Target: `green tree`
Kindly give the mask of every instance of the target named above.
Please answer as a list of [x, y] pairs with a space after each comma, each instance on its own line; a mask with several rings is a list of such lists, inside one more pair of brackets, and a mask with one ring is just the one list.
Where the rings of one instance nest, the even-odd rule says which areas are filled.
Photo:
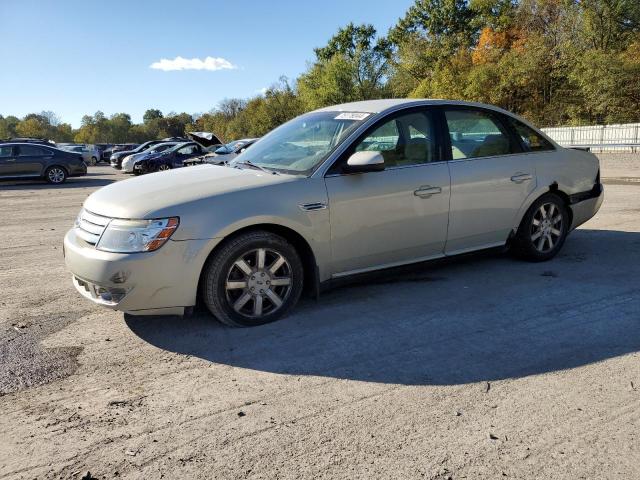
[[154, 120], [163, 118], [163, 115], [161, 111], [157, 109], [150, 109], [146, 110], [143, 116], [143, 122], [146, 124]]
[[[475, 42], [480, 27], [474, 19], [476, 14], [465, 0], [416, 0], [414, 4], [389, 32], [388, 37], [394, 49], [393, 73], [391, 77], [390, 88], [395, 96], [408, 96], [420, 85], [421, 90], [431, 90], [424, 85], [440, 70], [446, 67], [447, 61], [461, 50], [470, 48]], [[485, 11], [490, 8], [484, 5]]]
[[305, 107], [309, 109], [321, 107], [333, 103], [380, 98], [385, 96], [387, 92], [385, 86], [390, 67], [391, 45], [385, 38], [378, 38], [375, 28], [371, 25], [355, 25], [351, 23], [342, 28], [330, 39], [325, 47], [315, 49], [316, 61], [310, 66], [309, 70], [298, 78], [298, 92]]
[[16, 117], [11, 115], [4, 117], [0, 115], [0, 139], [9, 139], [16, 136], [16, 128], [20, 120]]

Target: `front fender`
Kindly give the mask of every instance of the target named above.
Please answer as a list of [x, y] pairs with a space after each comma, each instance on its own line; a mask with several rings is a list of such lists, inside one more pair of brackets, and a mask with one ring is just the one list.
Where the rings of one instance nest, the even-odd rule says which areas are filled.
[[305, 180], [271, 185], [235, 192], [231, 192], [197, 202], [189, 207], [185, 213], [181, 215], [181, 224], [176, 234], [178, 240], [197, 239], [212, 239], [211, 251], [223, 239], [242, 229], [264, 225], [273, 225], [291, 230], [301, 236], [307, 243], [311, 249], [321, 270], [320, 274], [321, 278], [328, 278], [329, 273], [323, 270], [323, 265], [328, 265], [330, 258], [330, 229], [328, 208], [308, 211], [299, 206], [308, 203], [328, 203], [324, 180], [310, 178]]

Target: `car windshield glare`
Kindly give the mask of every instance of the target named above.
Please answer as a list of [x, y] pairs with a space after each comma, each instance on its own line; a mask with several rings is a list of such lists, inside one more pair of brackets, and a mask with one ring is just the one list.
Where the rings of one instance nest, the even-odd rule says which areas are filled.
[[249, 162], [267, 169], [298, 175], [309, 175], [318, 167], [339, 144], [370, 115], [366, 113], [331, 112], [314, 112], [294, 119], [277, 128], [258, 141], [232, 161], [231, 165], [237, 165], [241, 166], [243, 162]]

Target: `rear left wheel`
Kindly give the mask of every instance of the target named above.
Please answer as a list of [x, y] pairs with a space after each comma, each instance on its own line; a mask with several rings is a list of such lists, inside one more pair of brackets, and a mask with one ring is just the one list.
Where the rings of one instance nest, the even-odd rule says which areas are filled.
[[517, 232], [515, 244], [515, 252], [525, 259], [536, 262], [549, 260], [557, 254], [563, 245], [569, 230], [569, 215], [564, 202], [559, 196], [553, 193], [547, 193], [535, 201], [523, 218]]
[[60, 184], [64, 183], [67, 177], [67, 173], [65, 169], [61, 167], [57, 166], [53, 166], [48, 168], [45, 172], [45, 178], [48, 183], [55, 184]]
[[238, 236], [227, 243], [208, 261], [203, 274], [203, 295], [206, 306], [217, 319], [230, 326], [256, 326], [274, 321], [282, 317], [297, 303], [303, 289], [303, 267], [296, 249], [282, 237], [268, 232], [252, 232]]

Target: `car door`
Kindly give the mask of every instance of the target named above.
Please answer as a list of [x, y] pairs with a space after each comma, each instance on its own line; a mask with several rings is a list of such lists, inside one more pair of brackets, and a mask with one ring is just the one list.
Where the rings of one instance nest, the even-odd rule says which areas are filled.
[[15, 175], [15, 169], [16, 155], [14, 155], [14, 151], [15, 147], [11, 145], [0, 145], [0, 177], [9, 177]]
[[447, 242], [445, 252], [451, 254], [505, 244], [514, 225], [518, 211], [536, 186], [536, 174], [534, 161], [523, 151], [522, 147], [498, 113], [485, 109], [469, 107], [448, 107], [443, 109], [444, 122], [448, 132], [445, 138], [451, 178], [451, 201]]
[[40, 176], [47, 161], [51, 159], [53, 155], [49, 150], [36, 145], [31, 145], [21, 144], [16, 147], [18, 155], [15, 164], [15, 174], [21, 176]]
[[188, 145], [179, 149], [174, 156], [173, 160], [172, 167], [182, 167], [184, 161], [192, 156], [196, 145]]
[[[325, 179], [329, 202], [332, 254], [332, 270], [334, 277], [442, 256], [446, 239], [449, 206], [450, 180], [447, 162], [441, 157], [438, 139], [439, 129], [432, 113], [422, 108], [393, 114], [381, 120], [354, 142], [328, 172]], [[349, 156], [355, 151], [380, 151], [385, 160], [385, 170], [376, 172], [345, 173], [344, 166]]]

